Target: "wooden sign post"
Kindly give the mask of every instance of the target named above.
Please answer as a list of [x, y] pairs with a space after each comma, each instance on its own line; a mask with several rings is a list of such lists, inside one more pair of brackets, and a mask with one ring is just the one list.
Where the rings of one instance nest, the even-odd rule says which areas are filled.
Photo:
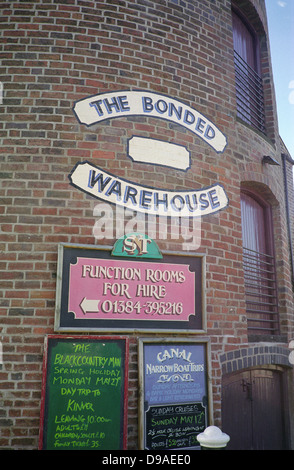
[[40, 430], [39, 448], [49, 450], [117, 450], [126, 448], [127, 432], [127, 389], [128, 367], [128, 338], [122, 337], [74, 336], [66, 336], [50, 335], [45, 341]]

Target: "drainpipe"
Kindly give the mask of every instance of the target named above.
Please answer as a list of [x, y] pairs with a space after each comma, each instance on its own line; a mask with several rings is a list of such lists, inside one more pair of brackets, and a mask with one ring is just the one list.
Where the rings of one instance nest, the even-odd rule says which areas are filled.
[[281, 154], [283, 165], [284, 182], [285, 192], [286, 214], [287, 218], [288, 237], [289, 239], [290, 254], [292, 273], [292, 281], [293, 291], [294, 289], [294, 268], [293, 247], [293, 243], [291, 229], [290, 216], [289, 197], [289, 193], [287, 175], [286, 162], [288, 162], [294, 165], [294, 161], [286, 154], [283, 153]]

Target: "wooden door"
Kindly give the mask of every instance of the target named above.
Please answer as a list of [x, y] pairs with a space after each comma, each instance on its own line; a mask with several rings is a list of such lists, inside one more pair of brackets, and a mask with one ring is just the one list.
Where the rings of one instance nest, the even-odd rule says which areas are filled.
[[252, 424], [254, 449], [260, 450], [267, 449], [272, 449], [279, 450], [284, 448], [284, 429], [283, 410], [284, 408], [282, 388], [282, 380], [281, 373], [277, 371], [258, 369], [251, 372], [252, 390]]
[[259, 369], [241, 372], [228, 376], [224, 377], [222, 391], [222, 431], [230, 435], [230, 442], [227, 449], [236, 450], [282, 450], [286, 448], [285, 443], [284, 406], [283, 400], [282, 377], [281, 372], [275, 370]]
[[[246, 389], [246, 384], [250, 382], [250, 372], [243, 372], [223, 378], [222, 395], [222, 430], [230, 436], [230, 441], [227, 449], [235, 449], [242, 450], [251, 448], [251, 432], [252, 426], [250, 417], [251, 411], [251, 404], [249, 399], [248, 401], [248, 389]], [[240, 428], [242, 429], [241, 434], [240, 433]]]

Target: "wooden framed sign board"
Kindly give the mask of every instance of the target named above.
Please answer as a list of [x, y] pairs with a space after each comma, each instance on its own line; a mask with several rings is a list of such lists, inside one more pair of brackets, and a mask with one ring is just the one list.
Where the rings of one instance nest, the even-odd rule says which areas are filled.
[[199, 333], [205, 331], [205, 268], [204, 255], [190, 253], [186, 255], [167, 252], [163, 252], [162, 259], [147, 259], [112, 256], [110, 247], [59, 245], [55, 323], [55, 331], [70, 332], [115, 332], [120, 333], [126, 331], [166, 332]]
[[127, 397], [128, 355], [129, 341], [127, 337], [103, 336], [69, 336], [51, 335], [45, 338], [40, 428], [39, 448], [46, 450], [114, 450], [126, 449], [127, 433]]
[[140, 381], [140, 427], [139, 431], [140, 449], [156, 451], [162, 450], [193, 449], [201, 448], [197, 440], [197, 435], [205, 430], [212, 416], [209, 361], [209, 339], [193, 339], [159, 338], [153, 339], [139, 339]]

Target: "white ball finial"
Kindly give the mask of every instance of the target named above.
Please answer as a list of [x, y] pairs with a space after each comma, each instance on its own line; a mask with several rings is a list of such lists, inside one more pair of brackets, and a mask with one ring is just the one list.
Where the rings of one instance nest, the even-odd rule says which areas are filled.
[[230, 439], [230, 437], [226, 434], [221, 431], [218, 427], [214, 426], [208, 426], [203, 433], [201, 433], [197, 436], [197, 440], [198, 440], [201, 446], [209, 448], [221, 448], [226, 446]]

